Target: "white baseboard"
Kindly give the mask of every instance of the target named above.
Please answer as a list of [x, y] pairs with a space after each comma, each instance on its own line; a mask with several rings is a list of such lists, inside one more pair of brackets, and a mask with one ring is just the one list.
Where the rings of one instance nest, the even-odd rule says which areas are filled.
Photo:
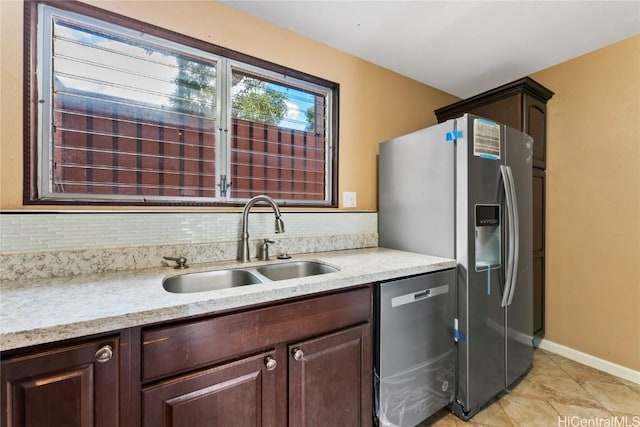
[[635, 383], [640, 385], [640, 372], [611, 362], [582, 352], [548, 340], [542, 339], [537, 346], [542, 349], [559, 355], [588, 366]]

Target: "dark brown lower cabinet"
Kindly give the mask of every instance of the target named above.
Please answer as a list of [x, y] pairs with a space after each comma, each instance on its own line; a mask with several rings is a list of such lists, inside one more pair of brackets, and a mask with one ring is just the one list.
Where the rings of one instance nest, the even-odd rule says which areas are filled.
[[[226, 426], [242, 427], [275, 426], [371, 426], [371, 358], [366, 352], [370, 351], [370, 325], [363, 325], [286, 346], [280, 345], [276, 349], [143, 388], [143, 425], [147, 427], [161, 426], [170, 427], [203, 427]], [[288, 407], [288, 423], [283, 417], [286, 413], [278, 412], [279, 407]], [[280, 356], [288, 350], [288, 360]]]
[[370, 426], [372, 422], [371, 405], [372, 395], [370, 346], [371, 329], [369, 324], [295, 344], [289, 346], [289, 426]]
[[10, 358], [2, 361], [2, 426], [42, 426], [88, 427], [119, 426], [119, 337], [111, 337]]
[[346, 290], [238, 311], [113, 332], [105, 338], [99, 336], [32, 349], [2, 352], [1, 374], [2, 390], [1, 427], [68, 427], [163, 426], [167, 427], [252, 426], [372, 426], [372, 350], [371, 337], [372, 295], [370, 286], [364, 285]]
[[276, 426], [276, 378], [278, 368], [282, 370], [287, 368], [277, 366], [274, 351], [253, 356], [149, 387], [143, 390], [143, 425], [148, 427], [163, 426], [167, 427], [222, 426]]
[[372, 298], [370, 286], [243, 311], [143, 329], [141, 334], [142, 422], [144, 426], [188, 427], [265, 426], [372, 426], [372, 359], [371, 326]]

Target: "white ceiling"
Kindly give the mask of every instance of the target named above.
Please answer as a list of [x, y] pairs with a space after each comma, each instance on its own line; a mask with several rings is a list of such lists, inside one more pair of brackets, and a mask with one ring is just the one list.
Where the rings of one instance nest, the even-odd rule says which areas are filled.
[[640, 0], [628, 1], [409, 1], [396, 0], [376, 1], [335, 1], [227, 0], [222, 3], [421, 82], [462, 98], [471, 96], [640, 33]]

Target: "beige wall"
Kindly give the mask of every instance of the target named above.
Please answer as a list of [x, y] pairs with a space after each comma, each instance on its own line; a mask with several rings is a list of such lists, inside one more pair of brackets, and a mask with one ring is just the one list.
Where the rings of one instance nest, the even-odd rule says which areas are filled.
[[[340, 83], [339, 196], [344, 191], [357, 191], [358, 209], [375, 210], [377, 206], [376, 157], [380, 141], [436, 123], [433, 110], [459, 99], [445, 93], [249, 16], [214, 1], [174, 1], [169, 2], [115, 1], [86, 1], [100, 7], [270, 61]], [[22, 209], [22, 8], [22, 2], [0, 0], [1, 16], [0, 68], [1, 72], [0, 195], [0, 209]]]
[[546, 339], [636, 370], [640, 370], [640, 35], [632, 38], [536, 73], [532, 77], [556, 93], [548, 105], [546, 269]]

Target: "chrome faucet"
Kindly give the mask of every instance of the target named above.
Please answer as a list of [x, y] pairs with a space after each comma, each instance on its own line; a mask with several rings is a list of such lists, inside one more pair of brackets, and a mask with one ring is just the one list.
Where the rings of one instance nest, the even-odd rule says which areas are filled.
[[248, 262], [250, 258], [248, 226], [248, 215], [252, 206], [258, 202], [265, 202], [270, 205], [274, 212], [275, 216], [275, 233], [284, 233], [284, 223], [281, 218], [281, 214], [277, 203], [271, 198], [265, 195], [258, 195], [247, 201], [244, 207], [242, 217], [242, 226], [241, 239], [238, 250], [238, 260], [241, 262]]

